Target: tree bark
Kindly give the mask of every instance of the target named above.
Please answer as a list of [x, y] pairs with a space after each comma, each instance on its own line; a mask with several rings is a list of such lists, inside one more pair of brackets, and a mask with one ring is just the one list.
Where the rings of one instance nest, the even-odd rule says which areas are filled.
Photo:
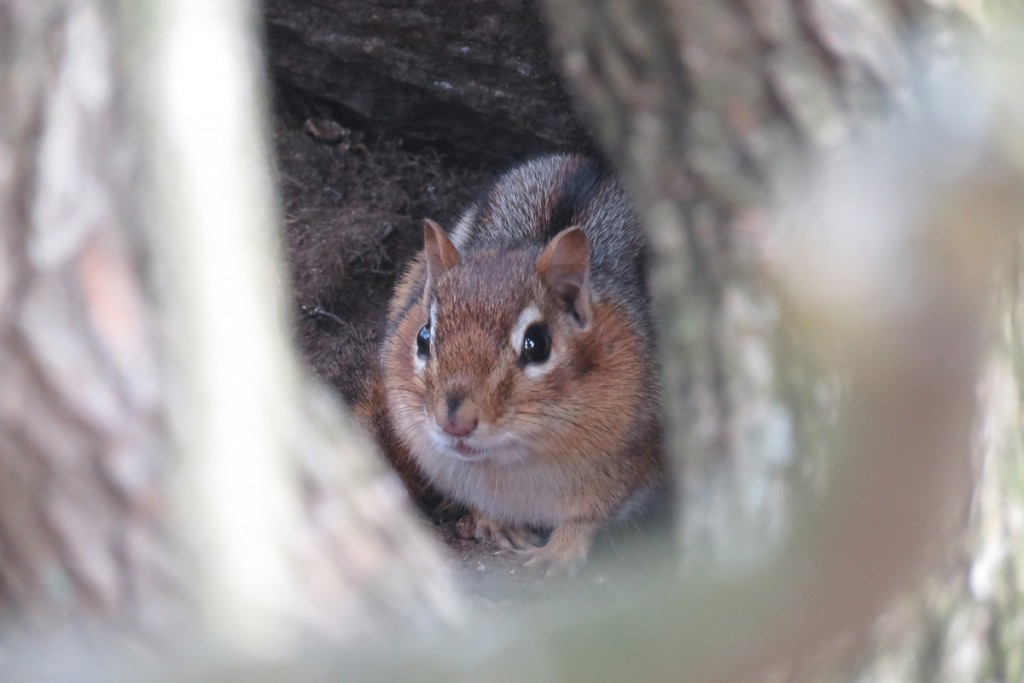
[[405, 495], [337, 405], [299, 372], [282, 304], [277, 222], [261, 120], [254, 30], [247, 2], [102, 2], [95, 0], [0, 3], [0, 93], [6, 107], [0, 123], [0, 432], [0, 618], [48, 633], [64, 619], [91, 619], [168, 639], [189, 631], [196, 606], [211, 635], [232, 646], [266, 652], [300, 631], [333, 636], [366, 633], [383, 624], [436, 624], [456, 617], [455, 597], [440, 554], [411, 514]]
[[141, 280], [141, 240], [133, 228], [139, 218], [131, 183], [137, 160], [125, 134], [124, 91], [115, 77], [118, 67], [116, 16], [106, 2], [4, 3], [0, 8], [0, 48], [5, 52], [0, 73], [0, 96], [5, 104], [0, 126], [0, 298], [0, 566], [0, 613], [34, 624], [68, 614], [96, 614], [145, 623], [180, 593], [180, 576], [166, 541], [165, 497], [160, 484], [168, 466], [161, 419], [164, 409], [152, 303]]
[[[686, 557], [703, 564], [710, 555], [729, 562], [771, 547], [793, 522], [793, 505], [801, 491], [814, 490], [828, 456], [828, 413], [835, 403], [835, 391], [815, 376], [816, 342], [796, 338], [791, 300], [778, 289], [777, 236], [770, 215], [780, 196], [814, 193], [809, 176], [793, 172], [810, 158], [839, 157], [877, 137], [877, 129], [922, 91], [913, 65], [963, 59], [948, 46], [959, 18], [917, 2], [779, 2], [695, 3], [550, 0], [546, 5], [569, 80], [585, 105], [607, 151], [619, 167], [647, 223], [652, 244], [654, 290], [662, 321], [668, 447], [681, 479], [681, 535]], [[1007, 671], [1006, 624], [1019, 618], [1003, 597], [1020, 590], [1013, 577], [1018, 561], [1007, 555], [985, 566], [990, 588], [983, 600], [969, 587], [981, 547], [1003, 548], [1005, 529], [994, 535], [982, 529], [1003, 526], [993, 509], [1016, 509], [1021, 494], [993, 484], [991, 471], [1004, 469], [1007, 457], [1018, 463], [1016, 428], [1000, 420], [998, 443], [974, 447], [982, 484], [970, 514], [968, 496], [950, 497], [945, 507], [971, 530], [956, 546], [959, 558], [934, 575], [917, 608], [902, 607], [886, 618], [859, 666], [862, 674], [893, 673], [902, 680], [983, 680], [986, 671]], [[1007, 212], [997, 222], [1013, 221], [1012, 194], [992, 202]], [[801, 268], [813, 270], [821, 255], [810, 253]], [[1010, 130], [990, 132], [1004, 144], [1015, 134]], [[933, 151], [950, 142], [937, 135], [929, 139]], [[974, 658], [969, 667], [956, 671], [968, 651]], [[809, 276], [803, 283], [811, 289], [825, 284]], [[851, 216], [866, 215], [862, 206], [849, 206]], [[950, 144], [943, 159], [958, 154]], [[848, 667], [838, 678], [854, 675]]]
[[599, 132], [602, 143], [621, 170], [650, 229], [653, 288], [661, 316], [669, 451], [676, 456], [682, 487], [681, 534], [688, 551], [699, 556], [771, 544], [785, 528], [790, 478], [802, 468], [803, 423], [814, 423], [787, 389], [783, 311], [761, 264], [770, 235], [769, 199], [781, 193], [799, 162], [838, 150], [855, 138], [858, 130], [892, 112], [897, 89], [907, 87], [913, 53], [902, 37], [914, 24], [896, 9], [904, 3], [778, 2], [627, 3], [597, 0], [546, 4], [565, 68]]

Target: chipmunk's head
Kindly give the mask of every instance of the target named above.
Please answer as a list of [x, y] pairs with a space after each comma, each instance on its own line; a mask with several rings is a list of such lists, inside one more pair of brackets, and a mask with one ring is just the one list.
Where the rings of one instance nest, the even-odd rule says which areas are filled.
[[399, 436], [416, 452], [468, 461], [513, 462], [548, 452], [553, 439], [583, 427], [586, 407], [577, 386], [594, 370], [600, 352], [592, 335], [594, 303], [589, 279], [590, 253], [586, 235], [577, 227], [565, 228], [545, 246], [482, 248], [460, 253], [437, 223], [426, 222], [423, 261], [425, 280], [422, 299], [409, 309], [385, 347], [385, 371], [389, 392], [389, 404]]

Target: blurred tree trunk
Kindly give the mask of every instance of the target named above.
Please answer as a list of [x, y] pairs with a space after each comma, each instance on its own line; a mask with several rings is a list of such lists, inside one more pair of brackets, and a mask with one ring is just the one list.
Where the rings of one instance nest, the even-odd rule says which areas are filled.
[[[0, 621], [45, 630], [75, 617], [168, 634], [198, 602], [207, 624], [225, 638], [260, 637], [258, 620], [277, 620], [277, 631], [308, 627], [332, 635], [364, 633], [385, 622], [428, 623], [454, 615], [453, 593], [440, 554], [414, 520], [398, 483], [368, 456], [370, 448], [324, 393], [301, 378], [280, 305], [275, 209], [259, 115], [258, 58], [248, 3], [106, 2], [99, 0], [0, 1], [0, 366]], [[196, 237], [196, 227], [228, 239], [220, 270], [207, 268], [210, 243]], [[266, 595], [268, 564], [285, 573], [283, 594]], [[209, 80], [187, 66], [197, 56], [221, 67]], [[178, 106], [204, 115], [202, 126], [182, 126]], [[235, 406], [247, 422], [232, 433], [226, 414]], [[226, 217], [218, 209], [240, 201], [248, 204]], [[230, 323], [222, 326], [200, 316], [212, 310]], [[283, 613], [263, 614], [262, 602], [274, 602]], [[296, 509], [281, 511], [277, 502], [292, 500]], [[234, 271], [246, 275], [240, 287], [230, 278]], [[201, 176], [202, 168], [219, 169], [214, 178]], [[226, 284], [238, 299], [223, 301]]]
[[166, 405], [161, 394], [153, 307], [140, 275], [141, 246], [132, 182], [137, 159], [126, 136], [125, 94], [118, 81], [116, 18], [106, 2], [3, 2], [0, 6], [0, 99], [5, 103], [0, 122], [0, 402], [0, 615], [30, 621], [77, 613], [112, 615], [127, 621], [142, 620], [180, 592], [180, 577], [166, 542], [168, 528], [160, 482], [168, 467], [161, 417]]
[[[791, 520], [792, 504], [802, 491], [814, 490], [828, 456], [822, 451], [833, 391], [813, 378], [814, 344], [793, 338], [791, 321], [772, 279], [771, 202], [794, 192], [795, 171], [811, 158], [837, 156], [878, 134], [877, 129], [913, 99], [921, 73], [957, 56], [955, 26], [965, 23], [957, 12], [936, 10], [933, 3], [903, 0], [856, 2], [838, 0], [710, 2], [587, 0], [547, 0], [546, 7], [566, 74], [606, 149], [624, 177], [647, 224], [652, 244], [652, 279], [662, 324], [668, 450], [675, 459], [680, 482], [680, 528], [685, 558], [694, 561], [747, 559], [774, 545]], [[998, 524], [996, 510], [1019, 509], [1021, 491], [980, 487], [971, 518], [967, 498], [947, 501], [952, 515], [962, 523], [972, 518], [971, 532], [954, 554], [960, 558], [928, 590], [941, 598], [899, 610], [896, 630], [879, 631], [872, 662], [860, 669], [866, 677], [894, 674], [893, 680], [985, 680], [986, 672], [1002, 672], [993, 680], [1010, 680], [1006, 662], [1013, 650], [1009, 636], [1021, 623], [1004, 597], [1019, 592], [1017, 560], [1005, 551], [1008, 531], [985, 533]], [[1005, 456], [1021, 461], [1008, 445], [1019, 443], [1019, 431], [1007, 417], [993, 431], [1004, 435], [976, 449], [986, 478], [1006, 469]], [[969, 579], [987, 545], [985, 597], [978, 596]], [[973, 659], [967, 669], [955, 670], [967, 651]]]
[[654, 289], [663, 321], [667, 439], [682, 481], [682, 539], [692, 555], [737, 553], [775, 541], [785, 525], [790, 482], [810, 463], [799, 460], [809, 432], [817, 423], [794, 394], [781, 355], [786, 353], [782, 309], [763, 270], [769, 232], [769, 203], [802, 161], [837, 151], [857, 138], [858, 131], [892, 113], [898, 94], [908, 88], [913, 49], [907, 39], [920, 25], [907, 8], [923, 3], [830, 0], [766, 2], [619, 2], [615, 0], [573, 0], [546, 4], [566, 71], [596, 126], [604, 146], [620, 168], [651, 231]]

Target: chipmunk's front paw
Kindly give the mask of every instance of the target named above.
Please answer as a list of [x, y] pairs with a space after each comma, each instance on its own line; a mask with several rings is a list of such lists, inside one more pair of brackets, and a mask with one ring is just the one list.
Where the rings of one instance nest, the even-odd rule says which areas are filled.
[[576, 576], [586, 561], [586, 553], [581, 554], [577, 552], [567, 553], [562, 549], [553, 549], [546, 545], [539, 548], [527, 549], [519, 552], [530, 557], [523, 566], [530, 571], [543, 572], [547, 577], [564, 576]]
[[510, 524], [493, 518], [479, 512], [471, 512], [460, 519], [456, 524], [456, 530], [459, 536], [466, 540], [474, 539], [495, 544], [501, 549], [511, 551], [528, 551], [537, 547], [541, 542], [540, 537], [526, 526]]
[[563, 524], [555, 528], [547, 544], [542, 547], [524, 550], [520, 552], [530, 557], [524, 564], [525, 568], [536, 571], [544, 571], [547, 576], [575, 576], [586, 562], [591, 544], [595, 526], [589, 523], [572, 522]]

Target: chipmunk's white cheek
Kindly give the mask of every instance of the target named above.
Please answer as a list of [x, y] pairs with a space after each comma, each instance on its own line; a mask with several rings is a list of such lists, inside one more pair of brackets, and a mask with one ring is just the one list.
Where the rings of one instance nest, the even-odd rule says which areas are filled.
[[433, 420], [431, 416], [427, 416], [422, 425], [423, 432], [433, 448], [439, 451], [446, 451], [449, 447], [450, 441]]
[[526, 365], [523, 369], [523, 373], [526, 378], [533, 380], [539, 379], [549, 374], [559, 364], [561, 356], [561, 350], [557, 345], [553, 345], [549, 358], [544, 363], [538, 364], [533, 363]]

